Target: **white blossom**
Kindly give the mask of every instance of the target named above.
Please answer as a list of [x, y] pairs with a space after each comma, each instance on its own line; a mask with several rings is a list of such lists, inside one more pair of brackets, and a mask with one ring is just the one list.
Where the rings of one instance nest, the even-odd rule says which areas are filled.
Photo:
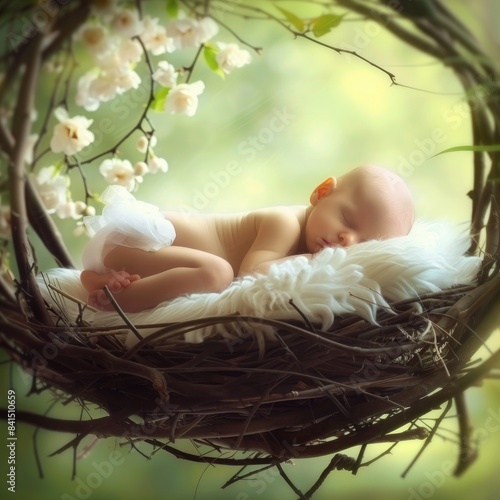
[[155, 147], [157, 143], [157, 139], [156, 136], [151, 136], [148, 140], [148, 137], [144, 136], [142, 136], [137, 140], [136, 145], [137, 150], [141, 153], [146, 153], [147, 150]]
[[148, 160], [147, 164], [149, 172], [153, 174], [157, 173], [159, 171], [163, 172], [167, 172], [168, 170], [168, 162], [163, 158], [155, 156], [151, 156]]
[[57, 211], [57, 215], [62, 219], [72, 218], [77, 219], [81, 216], [77, 215], [75, 202], [71, 201], [67, 201], [66, 203], [59, 206]]
[[131, 89], [137, 89], [141, 83], [141, 79], [139, 75], [135, 71], [129, 68], [125, 71], [113, 73], [108, 73], [107, 78], [114, 82], [117, 94], [121, 94]]
[[144, 153], [147, 151], [149, 143], [149, 142], [147, 138], [148, 137], [142, 136], [137, 140], [136, 144], [136, 148], [140, 153]]
[[169, 34], [173, 39], [175, 49], [180, 49], [194, 47], [198, 47], [202, 44], [205, 43], [218, 33], [218, 25], [210, 18], [202, 18], [200, 21], [192, 18], [181, 18], [173, 21], [168, 25], [167, 30]]
[[130, 161], [113, 158], [102, 161], [99, 170], [109, 184], [117, 184], [126, 187], [129, 191], [133, 191], [136, 186], [136, 177], [134, 169]]
[[68, 202], [68, 197], [67, 197], [69, 181], [67, 177], [59, 174], [55, 166], [43, 167], [34, 178], [34, 185], [48, 213], [51, 214], [55, 213], [62, 209]]
[[129, 9], [119, 9], [115, 14], [111, 22], [112, 27], [121, 37], [130, 38], [140, 35], [144, 28], [142, 22], [139, 17], [139, 13], [137, 10]]
[[91, 80], [88, 89], [88, 96], [92, 99], [96, 99], [100, 102], [107, 102], [114, 98], [118, 93], [118, 86], [116, 80], [116, 75], [112, 72], [100, 72]]
[[175, 46], [173, 38], [169, 36], [166, 27], [159, 25], [159, 18], [152, 18], [148, 15], [143, 18], [143, 31], [141, 35], [141, 39], [146, 49], [151, 52], [152, 55], [161, 55], [167, 52], [171, 53], [175, 50]]
[[154, 80], [164, 87], [171, 88], [175, 86], [177, 81], [178, 74], [175, 70], [174, 66], [166, 61], [161, 61], [158, 63], [158, 67], [155, 71], [152, 76], [153, 80]]
[[95, 60], [97, 67], [101, 72], [113, 73], [127, 72], [131, 67], [142, 60], [143, 50], [139, 42], [136, 40], [118, 37], [120, 38], [112, 38], [107, 51], [96, 55]]
[[54, 153], [58, 153], [62, 152], [66, 155], [74, 155], [90, 144], [94, 141], [94, 134], [87, 128], [92, 124], [93, 120], [80, 116], [69, 117], [67, 111], [61, 107], [57, 107], [54, 113], [59, 123], [54, 127], [53, 134], [50, 144], [50, 148]]
[[219, 30], [219, 26], [212, 18], [206, 17], [201, 19], [198, 23], [199, 34], [200, 38], [200, 44], [205, 43], [216, 35]]
[[82, 201], [78, 201], [74, 202], [74, 209], [76, 214], [80, 217], [81, 217], [86, 210], [87, 209], [87, 205]]
[[97, 56], [106, 52], [109, 51], [113, 40], [108, 34], [105, 28], [100, 25], [89, 25], [85, 24], [77, 34], [77, 38], [81, 40], [89, 52]]
[[77, 91], [75, 99], [77, 105], [84, 107], [88, 111], [94, 111], [99, 108], [101, 100], [99, 95], [95, 91], [93, 83], [99, 76], [99, 72], [98, 68], [89, 71], [79, 78], [77, 85]]
[[166, 98], [165, 103], [165, 110], [171, 114], [184, 114], [188, 116], [192, 116], [196, 113], [198, 105], [198, 97], [204, 90], [204, 84], [202, 81], [198, 81], [191, 84], [180, 84], [171, 89]]
[[129, 67], [123, 67], [120, 71], [115, 68], [111, 68], [107, 71], [100, 70], [96, 68], [88, 72], [79, 79], [77, 87], [76, 102], [78, 105], [82, 106], [88, 111], [94, 111], [98, 109], [101, 102], [106, 102], [111, 100], [115, 97], [133, 88], [137, 89], [141, 82], [141, 78], [136, 72]]
[[136, 40], [126, 39], [122, 38], [116, 45], [116, 48], [114, 52], [114, 59], [107, 58], [102, 62], [102, 66], [105, 70], [109, 66], [114, 66], [115, 70], [121, 69], [124, 65], [135, 64], [141, 61], [143, 53], [142, 45]]
[[226, 74], [231, 72], [234, 68], [240, 68], [250, 63], [252, 59], [250, 53], [246, 50], [240, 48], [237, 44], [233, 43], [226, 44], [218, 41], [217, 45], [220, 50], [216, 56], [216, 60], [220, 67]]
[[61, 219], [71, 218], [76, 220], [81, 218], [87, 211], [87, 205], [82, 201], [77, 201], [75, 202], [70, 200], [63, 204], [58, 207], [57, 214]]
[[83, 43], [88, 50], [92, 55], [97, 65], [108, 70], [110, 66], [117, 67], [132, 63], [136, 63], [141, 60], [143, 53], [143, 48], [139, 42], [127, 36], [123, 36], [117, 33], [113, 34], [109, 34], [105, 27], [100, 24], [84, 24], [81, 29], [77, 31], [75, 38]]
[[106, 102], [111, 100], [119, 94], [119, 88], [116, 81], [116, 75], [113, 73], [105, 72], [101, 72], [96, 74], [89, 84], [88, 89], [87, 99], [92, 100], [96, 100], [99, 102]]
[[149, 171], [148, 165], [144, 162], [140, 161], [135, 164], [134, 168], [134, 172], [136, 176], [140, 176], [141, 177], [148, 173]]
[[75, 227], [72, 232], [72, 235], [75, 237], [79, 237], [85, 234], [89, 234], [86, 231], [85, 226], [83, 222], [77, 222]]
[[129, 90], [138, 88], [142, 80], [132, 66], [141, 60], [143, 53], [142, 48], [138, 41], [120, 38], [115, 40], [108, 50], [103, 53], [96, 55], [95, 60], [97, 65], [79, 78], [77, 86], [76, 103], [89, 111], [96, 111], [102, 102], [106, 102]]
[[96, 213], [96, 208], [90, 205], [86, 205], [85, 209], [82, 213], [82, 215], [89, 216], [94, 216]]

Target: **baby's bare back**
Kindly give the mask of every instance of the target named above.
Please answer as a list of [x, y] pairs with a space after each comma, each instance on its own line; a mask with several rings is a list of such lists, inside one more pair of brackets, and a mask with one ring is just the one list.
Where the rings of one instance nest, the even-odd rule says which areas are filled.
[[234, 269], [235, 275], [239, 274], [240, 265], [256, 240], [260, 228], [270, 219], [280, 219], [292, 229], [286, 235], [291, 239], [289, 255], [298, 253], [302, 222], [305, 207], [277, 207], [248, 212], [225, 214], [207, 214], [172, 212], [165, 212], [165, 216], [172, 222], [176, 231], [176, 238], [173, 245], [186, 247], [201, 250], [221, 257], [228, 261]]

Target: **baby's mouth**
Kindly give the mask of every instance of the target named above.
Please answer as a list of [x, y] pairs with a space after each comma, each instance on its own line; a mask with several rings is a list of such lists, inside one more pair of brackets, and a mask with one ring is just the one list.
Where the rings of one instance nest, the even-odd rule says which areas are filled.
[[334, 243], [329, 242], [327, 239], [326, 239], [322, 237], [321, 236], [321, 240], [323, 248], [328, 247], [333, 247], [338, 246]]

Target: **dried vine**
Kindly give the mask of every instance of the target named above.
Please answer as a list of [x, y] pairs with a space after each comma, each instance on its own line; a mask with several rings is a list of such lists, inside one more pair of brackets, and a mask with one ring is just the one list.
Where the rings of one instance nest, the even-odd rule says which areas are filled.
[[[227, 465], [275, 467], [299, 498], [310, 498], [334, 469], [358, 470], [363, 464], [363, 452], [370, 443], [393, 443], [410, 439], [431, 440], [441, 421], [431, 430], [422, 425], [421, 417], [437, 406], [448, 403], [442, 419], [454, 400], [460, 427], [460, 452], [455, 474], [462, 474], [476, 457], [471, 451], [469, 423], [462, 393], [498, 366], [500, 350], [478, 366], [469, 366], [470, 359], [487, 340], [474, 330], [499, 295], [500, 281], [498, 272], [500, 232], [498, 203], [500, 199], [500, 152], [491, 147], [500, 143], [500, 91], [497, 71], [467, 28], [438, 0], [388, 1], [338, 0], [313, 2], [327, 9], [341, 7], [380, 24], [397, 38], [451, 67], [464, 88], [471, 110], [474, 150], [470, 252], [485, 255], [478, 286], [453, 289], [417, 298], [421, 312], [416, 312], [414, 299], [390, 305], [397, 314], [379, 312], [377, 328], [355, 316], [339, 319], [329, 332], [319, 331], [309, 321], [289, 322], [239, 316], [218, 317], [179, 324], [153, 325], [158, 331], [127, 352], [118, 334], [146, 325], [126, 325], [118, 329], [93, 327], [45, 304], [35, 281], [37, 266], [27, 231], [32, 227], [58, 265], [70, 267], [73, 261], [27, 174], [24, 158], [31, 129], [30, 113], [34, 107], [40, 66], [63, 49], [71, 53], [71, 37], [90, 15], [89, 1], [73, 0], [58, 9], [51, 25], [5, 47], [0, 58], [6, 74], [0, 87], [0, 106], [4, 107], [18, 86], [13, 118], [0, 121], [0, 147], [9, 175], [2, 181], [10, 194], [12, 238], [17, 270], [13, 281], [8, 273], [0, 273], [0, 345], [12, 361], [32, 371], [38, 387], [59, 390], [67, 399], [104, 408], [109, 416], [91, 420], [69, 421], [19, 411], [18, 419], [41, 428], [72, 433], [76, 436], [66, 447], [77, 447], [85, 435], [116, 436], [131, 445], [138, 439], [182, 459]], [[295, 36], [339, 53], [349, 53], [386, 74], [393, 85], [399, 85], [395, 75], [355, 52], [328, 45], [312, 35], [310, 26], [291, 16], [246, 2], [225, 0], [179, 2], [193, 18], [209, 17], [253, 50], [260, 50], [245, 41], [244, 34], [234, 33], [225, 17], [268, 20]], [[216, 340], [185, 346], [183, 334], [210, 324], [225, 324], [229, 328], [250, 330], [257, 324], [274, 328], [280, 341], [268, 348], [264, 360], [251, 342], [236, 342], [228, 348], [227, 342]], [[306, 493], [300, 492], [279, 465], [287, 459], [334, 455], [324, 472]], [[144, 113], [130, 131], [110, 149], [82, 162], [66, 160], [66, 168], [78, 168], [117, 151], [118, 146], [137, 129], [152, 136], [155, 132], [146, 114], [155, 101], [153, 81]], [[32, 2], [19, 2], [15, 12], [9, 2], [0, 2], [1, 29], [11, 31], [19, 12], [31, 13]], [[176, 439], [190, 439], [210, 449], [204, 456], [190, 455], [174, 446]], [[358, 458], [346, 457], [342, 452], [356, 445], [362, 446]], [[221, 453], [226, 449], [243, 451], [244, 458], [227, 458]], [[228, 484], [260, 472], [239, 471]], [[200, 51], [191, 65], [185, 68], [188, 82]], [[154, 70], [147, 59], [149, 74]]]

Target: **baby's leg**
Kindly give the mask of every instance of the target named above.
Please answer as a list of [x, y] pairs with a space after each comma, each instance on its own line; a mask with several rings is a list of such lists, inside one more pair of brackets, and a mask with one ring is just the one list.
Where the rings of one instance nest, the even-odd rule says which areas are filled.
[[[156, 252], [148, 252], [135, 248], [117, 246], [107, 254], [104, 260], [104, 264], [107, 268], [124, 270], [132, 276], [139, 275], [141, 279], [133, 281], [116, 295], [116, 301], [125, 312], [136, 312], [154, 307], [162, 302], [187, 293], [204, 292], [219, 292], [228, 286], [234, 278], [234, 271], [228, 262], [221, 258], [206, 252], [177, 246], [166, 247]], [[104, 306], [104, 309], [111, 310], [112, 306]]]

